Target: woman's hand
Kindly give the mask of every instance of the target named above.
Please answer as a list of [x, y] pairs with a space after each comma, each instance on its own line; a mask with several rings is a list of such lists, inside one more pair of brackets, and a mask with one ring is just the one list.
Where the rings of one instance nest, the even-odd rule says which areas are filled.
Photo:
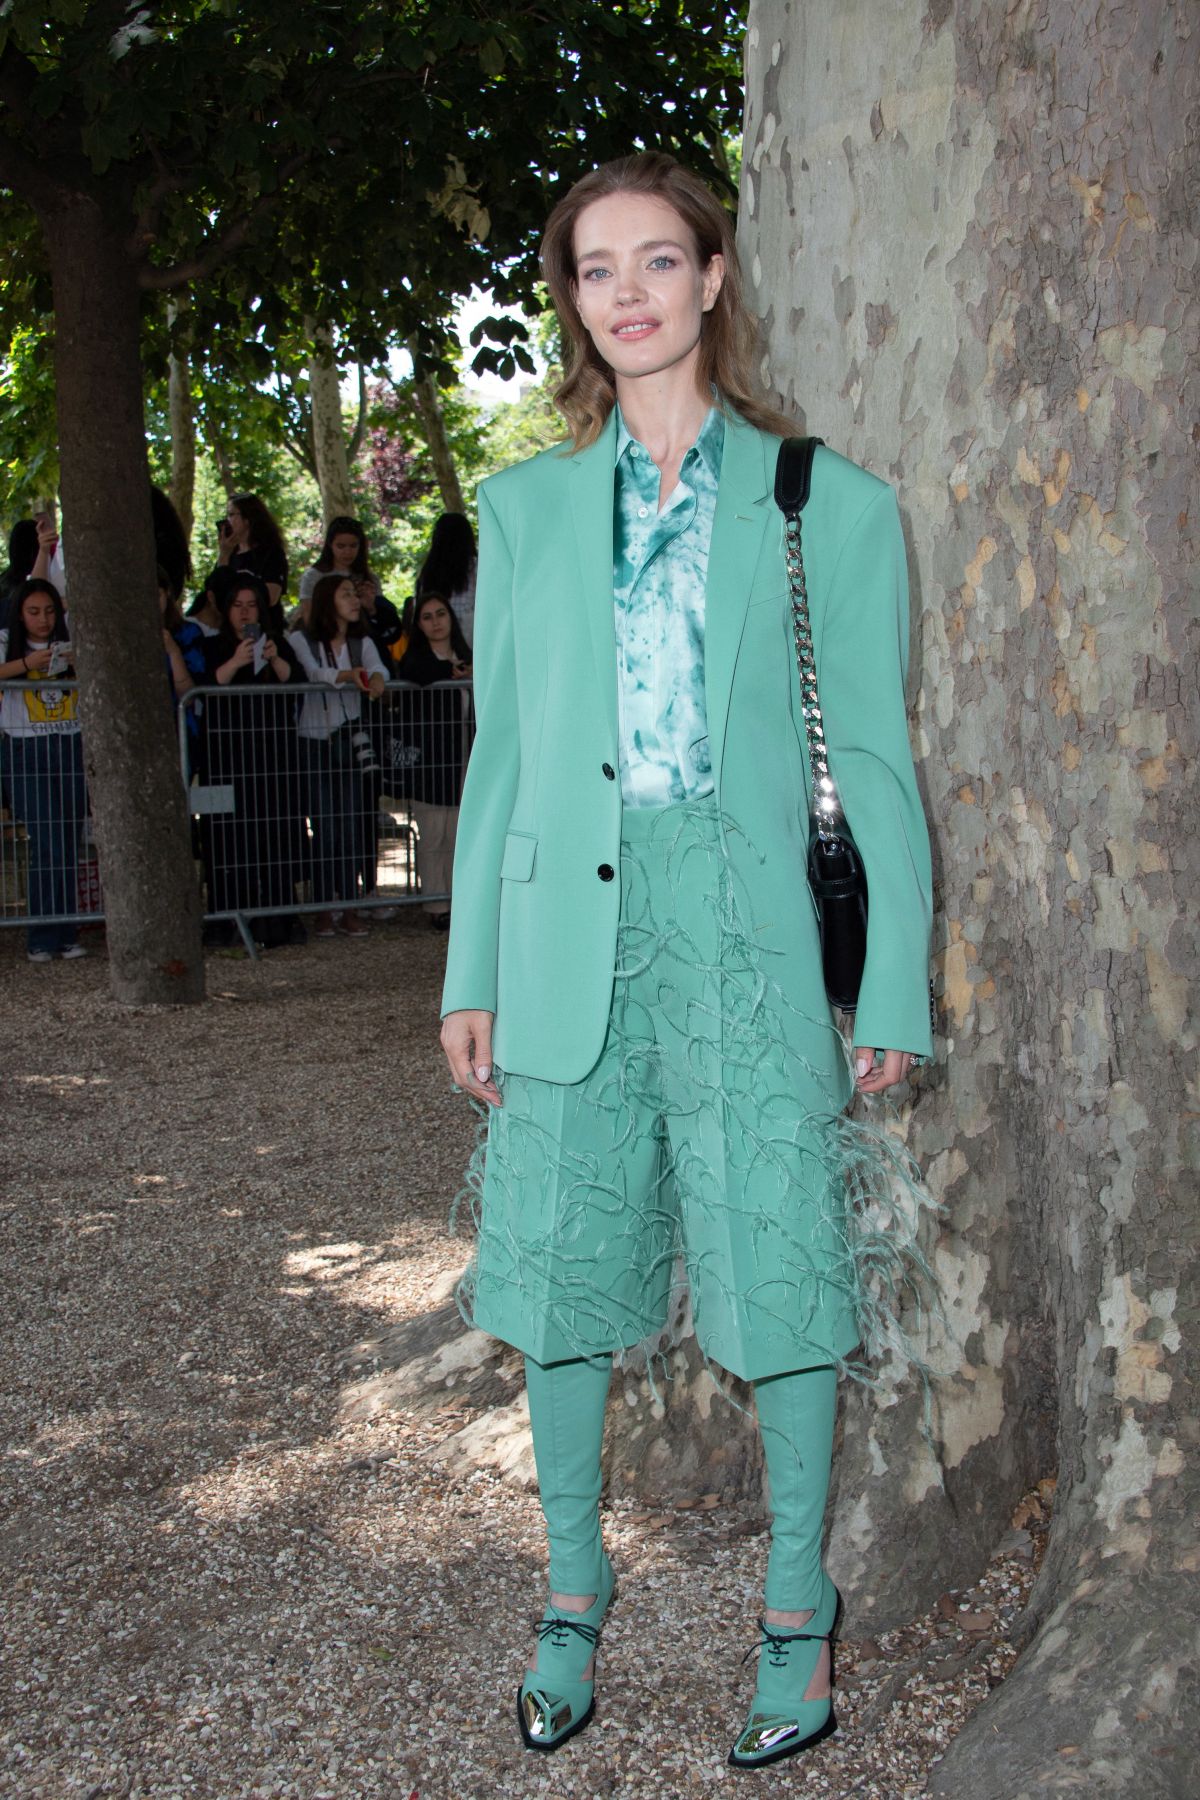
[[877, 1053], [874, 1048], [855, 1046], [854, 1052], [857, 1092], [876, 1094], [906, 1079], [915, 1059], [911, 1053], [895, 1050], [882, 1051], [883, 1062], [877, 1066], [875, 1060]]
[[240, 670], [253, 663], [254, 655], [254, 640], [245, 638], [240, 641], [229, 659], [217, 669], [216, 676], [218, 683], [225, 685], [232, 681]]
[[473, 665], [469, 663], [462, 663], [456, 662], [452, 664], [452, 675], [454, 679], [460, 679], [467, 680], [472, 677], [473, 669]]
[[459, 1010], [447, 1014], [442, 1024], [441, 1041], [454, 1081], [466, 1092], [492, 1106], [500, 1106], [502, 1102], [499, 1090], [492, 1078], [492, 1061], [491, 1044], [494, 1013], [482, 1010]]
[[26, 670], [31, 673], [36, 672], [45, 672], [49, 667], [53, 652], [51, 645], [38, 649], [31, 649], [26, 652], [23, 658]]
[[226, 520], [218, 523], [218, 566], [225, 566], [229, 563], [237, 547], [232, 530]]
[[265, 648], [265, 659], [271, 668], [277, 680], [281, 682], [289, 681], [292, 672], [291, 667], [272, 640], [267, 640]]
[[366, 672], [352, 667], [351, 669], [338, 671], [335, 681], [335, 685], [351, 684], [361, 688], [363, 684], [361, 677]]

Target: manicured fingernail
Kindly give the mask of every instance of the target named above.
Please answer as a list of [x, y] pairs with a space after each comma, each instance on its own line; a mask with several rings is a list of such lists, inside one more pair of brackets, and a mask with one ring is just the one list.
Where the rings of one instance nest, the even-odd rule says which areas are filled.
[[864, 1056], [860, 1056], [856, 1061], [856, 1073], [858, 1077], [864, 1077], [869, 1071], [871, 1066], [870, 1059]]
[[487, 1083], [491, 1074], [491, 1066], [486, 1064], [482, 1064], [476, 1067], [476, 1076], [480, 1083]]

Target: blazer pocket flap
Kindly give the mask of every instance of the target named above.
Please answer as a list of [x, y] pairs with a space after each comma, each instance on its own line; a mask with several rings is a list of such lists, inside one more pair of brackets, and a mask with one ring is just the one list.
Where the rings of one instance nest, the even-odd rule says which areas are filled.
[[518, 832], [508, 832], [506, 836], [501, 871], [501, 879], [517, 881], [527, 881], [532, 877], [538, 840], [536, 836]]

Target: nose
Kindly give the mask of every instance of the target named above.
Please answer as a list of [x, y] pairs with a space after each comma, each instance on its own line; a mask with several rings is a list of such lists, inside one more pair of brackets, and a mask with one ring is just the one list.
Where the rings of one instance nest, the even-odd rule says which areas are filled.
[[624, 305], [636, 304], [645, 298], [645, 289], [640, 269], [636, 265], [618, 272], [617, 291], [618, 303]]

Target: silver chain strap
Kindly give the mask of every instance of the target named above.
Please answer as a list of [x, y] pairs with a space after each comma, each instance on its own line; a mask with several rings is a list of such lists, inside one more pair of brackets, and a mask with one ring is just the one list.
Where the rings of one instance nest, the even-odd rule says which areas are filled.
[[785, 515], [785, 558], [790, 594], [802, 709], [809, 753], [813, 815], [819, 839], [823, 842], [831, 841], [844, 817], [836, 787], [829, 770], [822, 712], [819, 697], [801, 538], [801, 514], [797, 511]]

